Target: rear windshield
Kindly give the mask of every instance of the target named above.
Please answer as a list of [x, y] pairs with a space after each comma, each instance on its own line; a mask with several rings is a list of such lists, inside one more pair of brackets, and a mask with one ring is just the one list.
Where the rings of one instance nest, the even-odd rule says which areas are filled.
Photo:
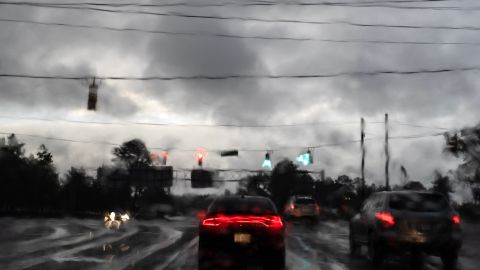
[[315, 201], [313, 199], [309, 198], [297, 198], [295, 201], [296, 204], [315, 204]]
[[449, 208], [449, 204], [443, 196], [436, 194], [429, 194], [414, 193], [410, 194], [393, 194], [390, 199], [390, 208], [395, 210], [399, 210], [417, 212], [433, 212], [442, 211]]
[[273, 204], [267, 199], [255, 198], [256, 199], [248, 198], [229, 198], [227, 199], [219, 199], [213, 202], [213, 203], [209, 209], [209, 214], [239, 215], [276, 215], [276, 210]]

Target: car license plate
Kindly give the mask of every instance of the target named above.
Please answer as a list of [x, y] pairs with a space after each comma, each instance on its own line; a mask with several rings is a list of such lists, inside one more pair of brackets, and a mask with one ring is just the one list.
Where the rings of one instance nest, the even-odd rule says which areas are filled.
[[235, 233], [234, 236], [234, 241], [235, 243], [244, 244], [249, 244], [251, 241], [251, 235], [246, 233]]
[[417, 226], [417, 230], [421, 231], [422, 232], [427, 232], [432, 230], [432, 225], [430, 224], [418, 224]]

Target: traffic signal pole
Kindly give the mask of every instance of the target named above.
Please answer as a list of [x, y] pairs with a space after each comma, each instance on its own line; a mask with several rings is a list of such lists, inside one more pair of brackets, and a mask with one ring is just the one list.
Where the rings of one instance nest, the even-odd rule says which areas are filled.
[[365, 166], [365, 152], [366, 152], [364, 143], [365, 135], [365, 122], [363, 116], [361, 119], [361, 148], [362, 152], [361, 169], [362, 190], [362, 198], [363, 200], [365, 185], [365, 176], [364, 172]]
[[389, 141], [388, 143], [389, 137], [389, 133], [388, 127], [389, 129], [388, 122], [388, 114], [385, 114], [385, 153], [386, 157], [385, 170], [385, 184], [386, 190], [390, 190], [389, 175], [389, 163], [390, 159], [389, 152]]

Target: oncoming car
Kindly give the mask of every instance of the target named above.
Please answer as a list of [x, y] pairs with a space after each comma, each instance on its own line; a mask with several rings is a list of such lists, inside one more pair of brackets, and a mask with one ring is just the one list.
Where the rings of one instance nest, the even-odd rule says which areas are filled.
[[126, 212], [122, 213], [117, 211], [118, 212], [109, 212], [111, 213], [106, 212], [104, 215], [104, 224], [107, 229], [116, 229], [118, 230], [125, 226], [126, 224], [130, 219], [128, 212]]
[[259, 262], [267, 269], [282, 269], [285, 265], [285, 229], [284, 224], [273, 203], [270, 199], [264, 197], [250, 196], [226, 196], [215, 199], [209, 207], [205, 216], [199, 225], [199, 240], [198, 269], [216, 269], [224, 267], [231, 267], [240, 264], [248, 263], [252, 260]]
[[308, 218], [314, 221], [317, 221], [320, 213], [320, 206], [316, 202], [311, 196], [292, 196], [287, 202], [284, 212], [285, 218]]
[[[368, 257], [376, 264], [381, 263], [387, 255], [409, 253], [415, 256], [411, 258], [421, 258], [422, 253], [439, 256], [447, 269], [455, 266], [462, 243], [460, 219], [457, 213], [453, 210], [444, 196], [437, 193], [409, 191], [395, 191], [374, 193], [364, 203], [360, 212], [350, 222], [350, 250], [352, 254], [356, 253], [362, 244], [368, 247]], [[420, 263], [421, 260], [414, 260]]]

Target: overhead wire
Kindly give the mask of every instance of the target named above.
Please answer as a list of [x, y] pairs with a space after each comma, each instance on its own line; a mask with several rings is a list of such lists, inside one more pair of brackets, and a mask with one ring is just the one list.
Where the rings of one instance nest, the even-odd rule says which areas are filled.
[[389, 120], [389, 123], [397, 124], [397, 125], [413, 127], [421, 128], [432, 129], [444, 130], [448, 131], [453, 129], [452, 128], [448, 128], [435, 126], [430, 126], [418, 124], [407, 123], [399, 121], [391, 120]]
[[[147, 29], [131, 27], [117, 27], [66, 23], [56, 22], [46, 22], [31, 20], [0, 18], [0, 22], [32, 24], [46, 26], [52, 26], [72, 28], [89, 29], [119, 32], [136, 32], [148, 34], [153, 34], [175, 36], [184, 36], [205, 37], [224, 38], [243, 39], [284, 41], [307, 42], [338, 43], [343, 43], [386, 44], [390, 44], [394, 45], [398, 44], [403, 45], [456, 45], [479, 46], [480, 42], [448, 42], [426, 41], [385, 40], [365, 39], [340, 39], [322, 38], [300, 37], [278, 36], [248, 35], [241, 35], [226, 33], [194, 32], [185, 32]], [[480, 27], [455, 27], [431, 26], [435, 29], [462, 30], [480, 31]], [[367, 24], [362, 24], [363, 26], [367, 26]], [[418, 30], [422, 28], [414, 28]]]
[[[47, 5], [31, 5], [35, 7], [60, 9], [75, 10], [84, 10], [100, 12], [123, 14], [146, 15], [166, 17], [172, 17], [196, 19], [228, 20], [239, 21], [247, 21], [271, 23], [281, 23], [304, 24], [317, 25], [340, 24], [355, 26], [372, 27], [383, 27], [406, 28], [416, 29], [419, 26], [409, 25], [390, 25], [358, 23], [338, 20], [334, 22], [322, 21], [291, 19], [273, 19], [257, 17], [226, 16], [216, 15], [208, 15], [192, 14], [175, 11], [167, 11], [161, 12], [138, 10], [114, 9], [109, 9], [86, 6], [69, 6]], [[6, 2], [4, 5], [8, 5]], [[472, 11], [477, 9], [473, 9]]]
[[[357, 143], [361, 142], [361, 140], [350, 140], [336, 143], [328, 143], [316, 145], [294, 146], [289, 146], [278, 148], [235, 148], [240, 152], [277, 152], [289, 150], [302, 149], [316, 149], [328, 147], [334, 147]], [[10, 132], [0, 131], [0, 134], [7, 135], [13, 134], [21, 136], [36, 138], [41, 139], [59, 141], [73, 143], [95, 144], [100, 145], [120, 146], [120, 143], [115, 143], [103, 141], [83, 140], [45, 136], [35, 134]], [[431, 137], [440, 136], [444, 136], [444, 132], [440, 132], [442, 133], [426, 134], [403, 135], [399, 136], [390, 136], [389, 139], [396, 140], [400, 140], [424, 138]], [[162, 150], [172, 152], [193, 152], [198, 149], [190, 149], [170, 147], [151, 147], [150, 145], [149, 149], [156, 150]], [[213, 149], [209, 148], [208, 150], [212, 152], [219, 152], [225, 150], [225, 148], [219, 149]], [[381, 137], [369, 138], [364, 139], [364, 141], [369, 141], [377, 139], [382, 139], [383, 137], [379, 136]]]
[[385, 1], [346, 2], [323, 1], [319, 2], [299, 2], [301, 1], [285, 2], [264, 1], [260, 2], [238, 2], [216, 3], [200, 3], [180, 2], [148, 4], [136, 3], [106, 3], [84, 2], [77, 3], [47, 2], [11, 1], [1, 1], [0, 4], [9, 5], [43, 7], [78, 8], [88, 8], [89, 6], [100, 7], [110, 7], [114, 8], [131, 7], [150, 7], [179, 7], [202, 8], [237, 6], [249, 7], [256, 6], [264, 7], [273, 6], [313, 6], [336, 7], [361, 8], [380, 8], [393, 9], [416, 10], [454, 11], [461, 11], [475, 9], [480, 9], [478, 6], [469, 7], [457, 6], [421, 6], [415, 5], [413, 6], [403, 5], [407, 3], [412, 4], [451, 2], [447, 0], [428, 1], [430, 0], [391, 1], [387, 0]]
[[[216, 75], [201, 75], [179, 76], [93, 76], [97, 79], [101, 80], [124, 81], [164, 81], [187, 80], [219, 80], [242, 79], [310, 79], [331, 78], [349, 76], [369, 76], [392, 75], [399, 75], [404, 76], [424, 74], [437, 74], [453, 72], [463, 72], [478, 71], [480, 70], [480, 66], [472, 66], [468, 67], [460, 67], [429, 69], [405, 70], [384, 70], [362, 71], [356, 71], [319, 74], [313, 74], [271, 75], [238, 74]], [[42, 75], [11, 73], [0, 73], [0, 77], [9, 78], [37, 79], [56, 80], [83, 80], [94, 77], [90, 75], [77, 76], [55, 75]]]
[[424, 3], [460, 2], [465, 0], [375, 0], [373, 1], [364, 1], [360, 2], [344, 1], [312, 1], [308, 2], [302, 1], [231, 1], [184, 2], [148, 3], [120, 2], [83, 2], [79, 1], [74, 3], [70, 2], [63, 2], [57, 1], [51, 2], [41, 1], [43, 2], [21, 1], [0, 1], [0, 4], [23, 5], [50, 5], [73, 6], [96, 6], [119, 7], [175, 7], [179, 6], [192, 7], [211, 7], [234, 6], [312, 6], [345, 5], [358, 5], [381, 4], [389, 3], [387, 4]]
[[[346, 125], [359, 124], [359, 122], [349, 121], [321, 121], [301, 123], [283, 124], [243, 124], [221, 123], [210, 124], [190, 123], [169, 123], [149, 122], [127, 121], [90, 121], [66, 119], [23, 116], [18, 116], [0, 115], [0, 118], [4, 119], [25, 120], [55, 122], [62, 122], [78, 124], [108, 125], [135, 125], [148, 126], [171, 127], [183, 127], [187, 128], [192, 127], [214, 127], [237, 128], [273, 128], [296, 127], [308, 126], [331, 125]], [[366, 122], [369, 124], [381, 124], [384, 122], [375, 122]]]

